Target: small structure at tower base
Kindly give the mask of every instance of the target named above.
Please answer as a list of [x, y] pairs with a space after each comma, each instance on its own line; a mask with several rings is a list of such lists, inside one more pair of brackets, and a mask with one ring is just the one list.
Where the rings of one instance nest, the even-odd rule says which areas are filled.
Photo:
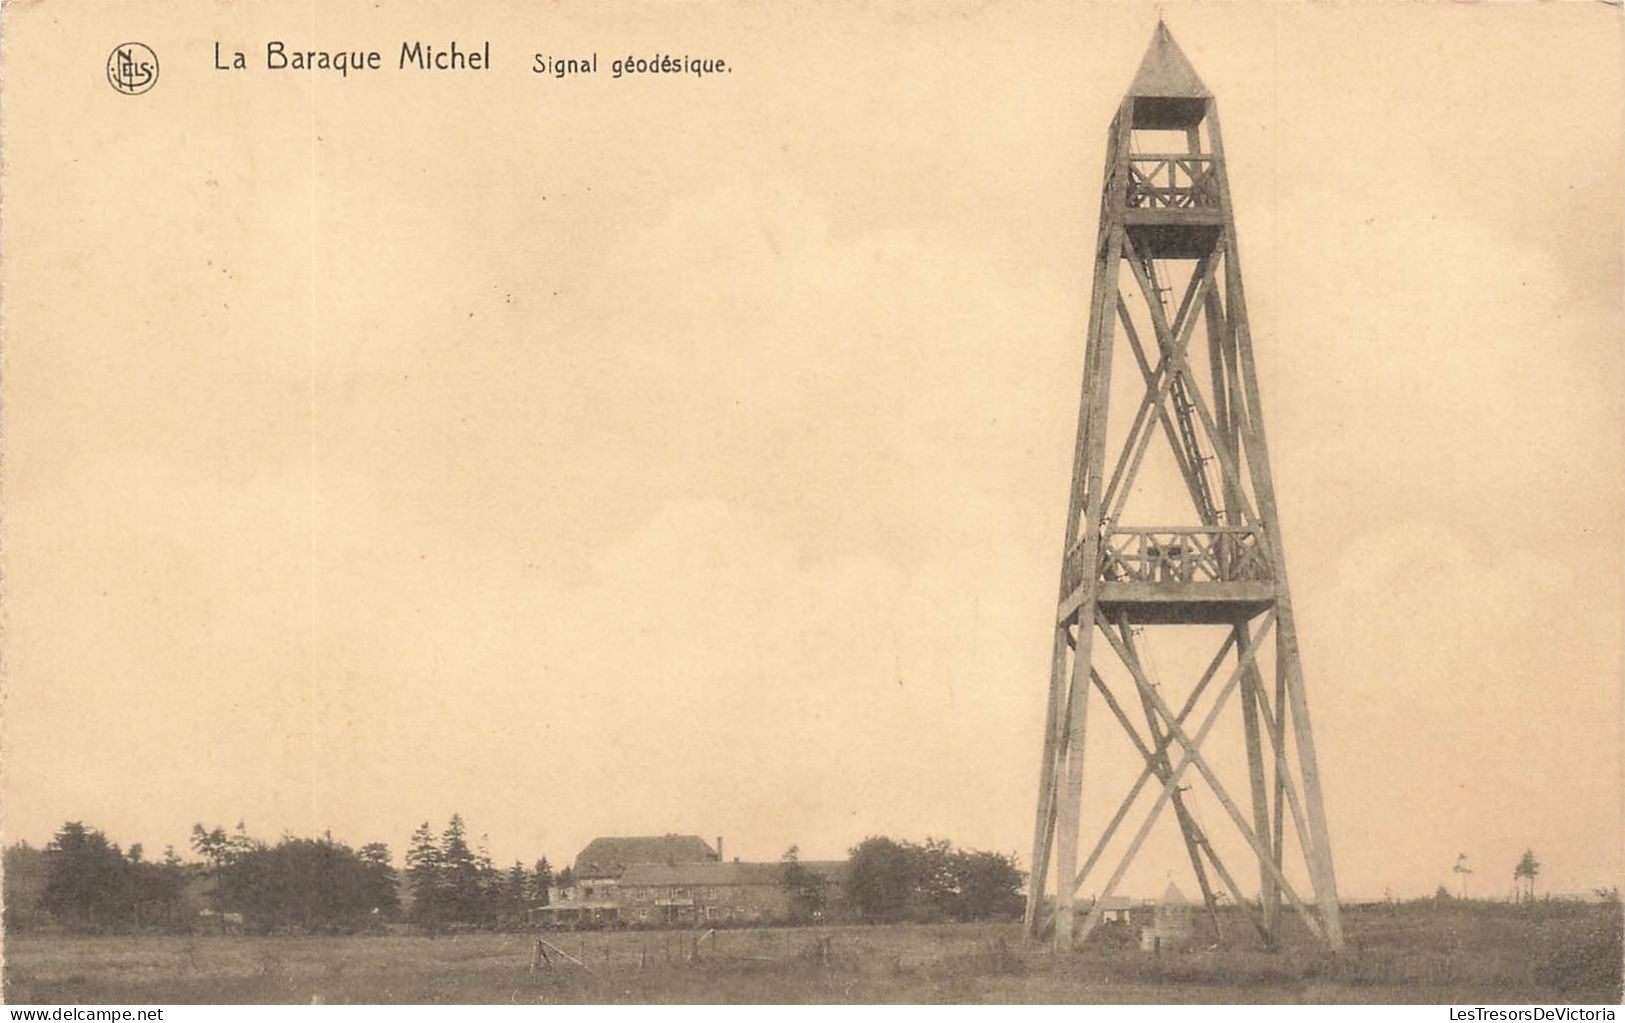
[[1140, 942], [1142, 950], [1157, 953], [1167, 950], [1186, 950], [1194, 943], [1194, 930], [1191, 906], [1177, 886], [1170, 882], [1161, 899], [1152, 909], [1151, 921], [1141, 929]]

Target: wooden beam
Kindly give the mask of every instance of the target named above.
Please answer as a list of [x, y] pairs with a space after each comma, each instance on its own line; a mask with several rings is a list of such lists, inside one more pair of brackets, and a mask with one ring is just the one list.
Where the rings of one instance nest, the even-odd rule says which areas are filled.
[[[1195, 316], [1186, 315], [1169, 338], [1164, 332], [1169, 330], [1162, 316], [1160, 306], [1135, 256], [1132, 244], [1125, 236], [1124, 243], [1126, 260], [1146, 291], [1147, 302], [1164, 352], [1157, 371], [1159, 376], [1157, 391], [1148, 394], [1145, 404], [1159, 408], [1171, 388], [1180, 353], [1188, 342], [1195, 322]], [[1116, 524], [1143, 459], [1152, 431], [1143, 428], [1125, 472], [1114, 480], [1113, 500], [1106, 521], [1108, 531]], [[1211, 264], [1203, 261], [1204, 271], [1193, 276], [1181, 308], [1187, 308], [1212, 281]], [[1124, 465], [1120, 456], [1118, 466]]]
[[1235, 486], [1238, 503], [1237, 509], [1249, 524], [1257, 525], [1259, 520], [1240, 485], [1240, 470], [1236, 461], [1217, 439], [1220, 435], [1202, 394], [1193, 382], [1194, 375], [1182, 351], [1175, 351], [1174, 356], [1176, 363], [1174, 372], [1187, 382], [1192, 404], [1198, 413], [1221, 466], [1226, 482]]
[[[1276, 695], [1275, 706], [1281, 709], [1271, 728], [1272, 745], [1277, 751], [1277, 762], [1273, 773], [1274, 789], [1271, 846], [1277, 864], [1284, 863], [1284, 816], [1288, 776], [1281, 768], [1281, 762], [1284, 758], [1286, 716], [1285, 675], [1278, 662], [1276, 668]], [[1279, 900], [1277, 892], [1276, 909], [1279, 914]]]
[[[1216, 940], [1222, 940], [1223, 933], [1216, 899], [1201, 864], [1204, 852], [1238, 908], [1246, 913], [1246, 904], [1239, 888], [1187, 807], [1181, 791], [1176, 787], [1171, 797], [1177, 819], [1186, 842], [1195, 875], [1213, 924]], [[1152, 766], [1159, 779], [1166, 783], [1170, 767], [1167, 758], [1168, 739], [1159, 727], [1155, 708], [1141, 691], [1141, 699], [1149, 732], [1159, 749], [1152, 759]], [[1119, 619], [1119, 631], [1125, 647], [1144, 671], [1125, 614]], [[1248, 913], [1249, 919], [1267, 943], [1270, 934]]]
[[1116, 497], [1129, 463], [1141, 446], [1141, 433], [1148, 433], [1150, 410], [1160, 402], [1160, 388], [1154, 391], [1149, 385], [1132, 420], [1114, 465], [1106, 492], [1104, 506], [1111, 509], [1117, 502]]
[[[1216, 357], [1212, 366], [1215, 377], [1215, 411], [1224, 403], [1219, 427], [1225, 434], [1227, 450], [1238, 465], [1241, 459], [1243, 431], [1250, 430], [1250, 415], [1241, 384], [1234, 330], [1216, 289], [1208, 295], [1209, 341]], [[1284, 866], [1284, 832], [1288, 775], [1284, 767], [1284, 718], [1271, 721], [1266, 708], [1265, 717], [1276, 759], [1273, 768], [1273, 811], [1268, 803], [1261, 814], [1256, 807], [1262, 800], [1256, 779], [1253, 783], [1255, 827], [1262, 820], [1268, 820], [1270, 852], [1275, 865]], [[1271, 875], [1261, 869], [1260, 897], [1272, 942], [1278, 940], [1281, 894]], [[1251, 686], [1258, 705], [1267, 707], [1267, 700], [1256, 668], [1244, 685]], [[1277, 665], [1276, 674], [1278, 684], [1277, 705], [1284, 705], [1284, 676]], [[1232, 257], [1221, 244], [1226, 282], [1231, 276]], [[1253, 770], [1256, 736], [1249, 730], [1249, 771]], [[1232, 503], [1231, 493], [1241, 490], [1241, 480], [1226, 483], [1227, 504]], [[1302, 824], [1294, 792], [1294, 823], [1302, 835]], [[1273, 566], [1274, 558], [1267, 547], [1266, 554]]]
[[1339, 902], [1324, 805], [1319, 780], [1318, 765], [1301, 668], [1301, 662], [1284, 558], [1253, 354], [1228, 183], [1224, 172], [1222, 135], [1215, 101], [1208, 99], [1207, 116], [1225, 221], [1220, 243], [1224, 250], [1229, 310], [1249, 414], [1243, 438], [1253, 478], [1253, 488], [1263, 514], [1278, 590], [1276, 608], [1279, 619], [1277, 670], [1283, 674], [1299, 759], [1299, 766], [1314, 851], [1306, 854], [1329, 944], [1335, 951], [1344, 947]]
[[1122, 217], [1126, 224], [1135, 226], [1146, 225], [1202, 226], [1223, 224], [1222, 211], [1215, 207], [1177, 208], [1156, 207], [1127, 209]]
[[[1090, 511], [1090, 489], [1098, 496], [1099, 486], [1091, 477], [1098, 477], [1105, 430], [1104, 410], [1109, 392], [1111, 335], [1109, 319], [1101, 331], [1107, 289], [1116, 294], [1118, 236], [1122, 230], [1103, 204], [1082, 382], [1062, 554], [1058, 601], [1067, 597], [1069, 588], [1067, 565], [1086, 519], [1093, 523], [1099, 511]], [[1060, 822], [1058, 791], [1062, 751], [1071, 729], [1071, 711], [1063, 706], [1070, 625], [1064, 619], [1056, 624], [1040, 776], [1040, 792], [1035, 814], [1032, 874], [1024, 920], [1029, 936], [1035, 936], [1037, 914], [1042, 901], [1058, 824], [1069, 823], [1075, 835], [1069, 840], [1075, 848], [1076, 811]], [[1103, 176], [1110, 183], [1120, 166], [1126, 166], [1130, 120], [1126, 100], [1114, 118], [1108, 135]], [[1085, 551], [1085, 566], [1098, 555]], [[1058, 876], [1064, 881], [1071, 873], [1070, 867]], [[1083, 643], [1085, 661], [1089, 644]], [[1086, 534], [1096, 533], [1092, 523]], [[1091, 631], [1080, 623], [1080, 632]]]
[[[1098, 839], [1096, 844], [1072, 883], [1074, 889], [1080, 888], [1146, 782], [1152, 775], [1152, 767], [1147, 763]], [[1194, 709], [1198, 700], [1216, 673], [1233, 644], [1234, 636], [1228, 636], [1190, 693], [1180, 711], [1179, 718], [1184, 721]], [[1166, 750], [1167, 744], [1172, 742], [1171, 736], [1161, 749]]]
[[[1171, 800], [1197, 884], [1213, 924], [1216, 936], [1222, 936], [1216, 901], [1203, 864], [1201, 848], [1207, 841], [1190, 812], [1180, 791], [1175, 788]], [[1141, 691], [1140, 698], [1146, 720], [1148, 733], [1160, 751], [1152, 755], [1152, 770], [1163, 781], [1171, 769], [1167, 760], [1166, 747], [1154, 708]], [[1138, 654], [1133, 641], [1133, 634], [1125, 613], [1119, 615], [1118, 622], [1119, 636], [1124, 646], [1138, 663]]]
[[[1139, 776], [1119, 805], [1116, 811], [1072, 883], [1073, 890], [1080, 888], [1152, 773], [1150, 752], [1139, 740], [1138, 732], [1127, 726], [1127, 717], [1096, 670], [1091, 669], [1092, 680], [1127, 731], [1146, 762]], [[1188, 718], [1234, 645], [1234, 635], [1228, 633], [1187, 697], [1179, 712], [1181, 723]], [[1164, 752], [1173, 741], [1170, 735], [1156, 752]]]
[[[1214, 446], [1227, 480], [1239, 483], [1239, 472], [1234, 462], [1226, 457], [1213, 420], [1184, 355], [1189, 339], [1189, 330], [1194, 325], [1195, 315], [1189, 315], [1180, 335], [1174, 338], [1180, 343], [1168, 344], [1164, 341], [1173, 334], [1162, 313], [1153, 285], [1140, 265], [1130, 239], [1128, 243], [1131, 257], [1128, 262], [1151, 310], [1154, 327], [1163, 346], [1164, 360], [1173, 375], [1182, 375], [1194, 406], [1202, 418], [1210, 443]], [[1205, 280], [1210, 282], [1219, 260], [1206, 258], [1199, 264]], [[1257, 525], [1257, 517], [1243, 495], [1239, 509], [1247, 523]], [[1171, 377], [1165, 384], [1171, 387]]]
[[[1104, 502], [1105, 507], [1114, 508], [1119, 512], [1149, 437], [1149, 412], [1154, 408], [1166, 415], [1162, 405], [1173, 379], [1168, 375], [1171, 365], [1166, 355], [1171, 343], [1166, 335], [1171, 333], [1161, 309], [1160, 299], [1148, 291], [1146, 296], [1162, 354], [1151, 378], [1146, 379], [1146, 390], [1115, 464]], [[1185, 325], [1183, 336], [1187, 339], [1195, 321], [1183, 315], [1199, 289], [1212, 286], [1212, 275], [1205, 271], [1205, 260], [1188, 285], [1176, 323]], [[1125, 234], [1123, 238], [1123, 254], [1139, 279], [1144, 280], [1138, 254]], [[1127, 310], [1119, 291], [1116, 296], [1119, 310]], [[1124, 474], [1132, 457], [1133, 467], [1126, 480]], [[1132, 326], [1131, 318], [1124, 315], [1124, 322]], [[1134, 334], [1134, 341], [1138, 347], [1138, 337]]]
[[1046, 711], [1040, 769], [1039, 796], [1036, 814], [1028, 896], [1024, 914], [1024, 932], [1032, 936], [1038, 910], [1043, 901], [1049, 865], [1049, 856], [1055, 816], [1055, 781], [1061, 684], [1066, 668], [1069, 626], [1063, 622], [1056, 626], [1051, 675]]
[[[1075, 870], [1079, 823], [1081, 809], [1089, 685], [1089, 630], [1080, 628], [1073, 659], [1068, 707], [1065, 759], [1066, 783], [1058, 813], [1057, 826], [1059, 830], [1056, 852], [1056, 870], [1059, 878], [1070, 877]], [[1056, 946], [1068, 949], [1071, 945], [1074, 893], [1058, 885], [1057, 900]]]
[[[1255, 662], [1244, 675], [1242, 682], [1242, 705], [1245, 747], [1247, 756], [1254, 831], [1261, 836], [1270, 835], [1271, 827], [1257, 703], [1258, 694], [1261, 687], [1260, 675]], [[1265, 940], [1272, 948], [1278, 940], [1273, 925], [1278, 915], [1279, 891], [1271, 871], [1260, 864], [1260, 900], [1265, 922]], [[1239, 623], [1234, 627], [1238, 644], [1247, 645], [1249, 641], [1249, 626], [1245, 623]], [[1277, 871], [1281, 870], [1282, 862], [1271, 847], [1269, 853]]]
[[[1274, 622], [1271, 615], [1253, 646], [1241, 652], [1239, 663], [1218, 695], [1198, 731], [1194, 740], [1184, 734], [1175, 721], [1171, 730], [1184, 747], [1184, 753], [1110, 878], [1085, 924], [1082, 936], [1086, 937], [1099, 922], [1102, 905], [1114, 892], [1121, 879], [1184, 773], [1192, 764], [1201, 762], [1196, 748], [1207, 736], [1229, 696], [1235, 690], [1245, 666], [1257, 656], [1258, 644]], [[1306, 925], [1319, 934], [1318, 924], [1306, 913]], [[1114, 638], [1108, 630], [1102, 629], [1109, 642]], [[1138, 676], [1135, 683], [1145, 685]]]
[[[1154, 688], [1120, 647], [1103, 618], [1097, 618], [1098, 629], [1107, 639], [1143, 691], [1147, 693], [1170, 725], [1170, 731], [1186, 751], [1183, 763], [1193, 762], [1207, 781], [1214, 794], [1261, 861], [1269, 866], [1271, 873], [1302, 912], [1307, 925], [1320, 936], [1321, 928], [1278, 867], [1270, 859], [1266, 847], [1245, 821], [1218, 777], [1200, 753], [1199, 744], [1188, 737]], [[1246, 648], [1232, 680], [1237, 682], [1247, 666], [1254, 661], [1259, 645], [1277, 622], [1277, 615], [1273, 612], [1267, 616], [1258, 636], [1252, 645]]]
[[[1264, 581], [1214, 582], [1131, 582], [1099, 583], [1096, 589], [1097, 599], [1109, 599], [1126, 603], [1232, 603], [1239, 606], [1269, 603], [1274, 595], [1273, 585]], [[1058, 607], [1058, 620], [1069, 620], [1082, 602], [1081, 586]]]
[[[1271, 737], [1271, 745], [1275, 760], [1275, 776], [1277, 784], [1287, 800], [1287, 805], [1290, 810], [1298, 843], [1307, 864], [1312, 853], [1313, 839], [1306, 826], [1306, 817], [1292, 781], [1289, 765], [1290, 761], [1285, 746], [1283, 730], [1279, 727], [1282, 723], [1272, 715], [1269, 704], [1260, 687], [1256, 692], [1257, 709], [1262, 716]], [[1277, 852], [1276, 863], [1282, 862], [1281, 854]], [[1278, 804], [1276, 812], [1278, 817], [1282, 811]]]
[[[1206, 320], [1209, 362], [1213, 393], [1214, 416], [1221, 444], [1232, 461], [1240, 461], [1238, 417], [1246, 412], [1239, 405], [1234, 371], [1233, 345], [1228, 344], [1226, 321], [1216, 291], [1211, 289], [1206, 296]], [[1256, 662], [1243, 675], [1242, 692], [1244, 739], [1247, 754], [1254, 829], [1261, 837], [1272, 833], [1272, 829], [1256, 700], [1262, 699], [1260, 674]], [[1266, 946], [1277, 946], [1280, 891], [1270, 871], [1260, 863], [1260, 901], [1264, 924], [1262, 930]], [[1238, 505], [1239, 480], [1227, 477], [1222, 485], [1226, 510]], [[1238, 645], [1244, 647], [1250, 644], [1249, 624], [1239, 621], [1234, 627]], [[1283, 866], [1279, 848], [1271, 842], [1270, 854], [1277, 871]]]
[[[1201, 468], [1191, 464], [1165, 406], [1158, 405], [1157, 416], [1172, 450], [1178, 467], [1194, 505], [1200, 510], [1201, 505], [1200, 488], [1195, 475]], [[1148, 389], [1154, 384], [1154, 371], [1146, 356], [1125, 304], [1119, 293], [1117, 305], [1118, 313], [1124, 329], [1124, 333]]]
[[[1082, 461], [1082, 508], [1074, 508], [1069, 518], [1066, 549], [1069, 553], [1081, 530], [1084, 597], [1079, 611], [1094, 615], [1092, 592], [1097, 583], [1105, 448], [1117, 286], [1124, 233], [1117, 205], [1103, 203], [1102, 232], [1106, 243], [1098, 249], [1092, 290], [1081, 430], [1083, 442], [1075, 456]], [[1081, 617], [1072, 662], [1072, 690], [1076, 697], [1065, 726], [1068, 733], [1065, 782], [1057, 812], [1055, 853], [1057, 876], [1063, 880], [1074, 875], [1083, 786], [1085, 724], [1093, 631]], [[1114, 122], [1109, 156], [1113, 168], [1107, 179], [1125, 178], [1132, 121], [1131, 100], [1124, 98]], [[1074, 919], [1074, 889], [1062, 883], [1057, 890], [1055, 946], [1064, 950], [1071, 947]]]
[[[1091, 671], [1092, 681], [1116, 719], [1135, 746], [1147, 768], [1119, 810], [1124, 814], [1142, 787], [1144, 779], [1154, 774], [1165, 785], [1170, 771], [1166, 761], [1166, 751], [1169, 740], [1163, 740], [1156, 751], [1147, 746], [1110, 689], [1096, 671]], [[1200, 836], [1198, 844], [1228, 889], [1235, 904], [1246, 913], [1246, 902], [1240, 890], [1205, 836]], [[1261, 935], [1268, 935], [1262, 924], [1248, 913], [1248, 918]], [[1198, 687], [1204, 686], [1213, 673], [1207, 672]], [[1181, 709], [1181, 717], [1189, 713], [1191, 702]], [[1091, 865], [1097, 850], [1085, 868], [1085, 873]], [[1215, 928], [1217, 934], [1219, 925], [1215, 920]], [[1081, 886], [1081, 876], [1077, 882]]]

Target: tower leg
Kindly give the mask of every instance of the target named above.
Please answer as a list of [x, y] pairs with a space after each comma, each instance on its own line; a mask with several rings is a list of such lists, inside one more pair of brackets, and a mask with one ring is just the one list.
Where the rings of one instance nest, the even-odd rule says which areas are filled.
[[1062, 950], [1071, 948], [1074, 921], [1075, 879], [1085, 749], [1084, 740], [1099, 570], [1105, 443], [1113, 333], [1123, 231], [1121, 224], [1113, 224], [1097, 253], [1093, 285], [1090, 330], [1086, 348], [1083, 410], [1080, 416], [1081, 458], [1075, 466], [1075, 483], [1081, 483], [1081, 503], [1074, 500], [1067, 533], [1082, 540], [1068, 546], [1081, 548], [1076, 576], [1084, 596], [1078, 608], [1066, 726], [1066, 779], [1056, 816], [1056, 905], [1055, 946]]
[[[1113, 300], [1117, 298], [1118, 255], [1122, 242], [1122, 228], [1108, 218], [1103, 208], [1100, 242], [1096, 253], [1083, 382], [1062, 559], [1062, 582], [1058, 600], [1067, 601], [1071, 588], [1081, 583], [1091, 592], [1099, 553], [1098, 532], [1106, 401], [1109, 384]], [[1073, 727], [1072, 716], [1084, 714], [1089, 680], [1087, 629], [1081, 628], [1077, 657], [1082, 658], [1082, 675], [1074, 668], [1070, 695], [1066, 688], [1071, 623], [1064, 619], [1056, 624], [1038, 804], [1035, 820], [1033, 858], [1024, 923], [1027, 934], [1036, 938], [1043, 925], [1043, 900], [1050, 869], [1050, 853], [1057, 843], [1057, 827], [1070, 852], [1057, 877], [1057, 903], [1064, 893], [1069, 907], [1074, 887], [1070, 882], [1076, 851], [1078, 809], [1082, 792], [1072, 792], [1073, 737], [1077, 737], [1076, 770], [1082, 775], [1082, 724]], [[1108, 175], [1129, 135], [1126, 101], [1112, 127], [1107, 156]], [[1067, 571], [1082, 533], [1081, 572]], [[1067, 764], [1069, 784], [1067, 798], [1059, 791], [1061, 764]], [[1086, 601], [1092, 615], [1093, 599]]]
[[1081, 808], [1088, 696], [1090, 685], [1090, 657], [1092, 629], [1082, 628], [1081, 620], [1074, 655], [1066, 725], [1066, 776], [1057, 816], [1056, 857], [1057, 886], [1054, 942], [1057, 949], [1071, 949], [1075, 917], [1076, 886], [1071, 882], [1075, 875]]
[[1277, 670], [1284, 673], [1295, 741], [1299, 757], [1299, 771], [1313, 849], [1305, 850], [1305, 857], [1311, 870], [1316, 896], [1328, 942], [1334, 950], [1342, 950], [1344, 943], [1340, 919], [1340, 906], [1331, 854], [1331, 847], [1318, 773], [1318, 766], [1290, 604], [1283, 595], [1279, 600], [1278, 663]]
[[1024, 918], [1024, 928], [1027, 935], [1036, 937], [1041, 924], [1040, 915], [1044, 899], [1055, 821], [1056, 770], [1061, 739], [1059, 734], [1064, 707], [1062, 697], [1064, 690], [1068, 651], [1067, 626], [1063, 623], [1056, 630], [1043, 748], [1028, 894]]
[[[1265, 836], [1270, 834], [1270, 819], [1265, 769], [1258, 714], [1258, 689], [1263, 684], [1255, 663], [1243, 675], [1242, 711], [1251, 790], [1254, 829], [1262, 841], [1268, 842]], [[1273, 949], [1278, 941], [1278, 924], [1280, 904], [1280, 891], [1274, 880], [1274, 872], [1265, 864], [1260, 862], [1260, 889], [1266, 944]], [[1235, 629], [1238, 649], [1245, 649], [1249, 642], [1249, 627], [1240, 623]], [[1272, 843], [1268, 845], [1278, 871], [1281, 867], [1278, 845]]]
[[[1277, 669], [1274, 704], [1276, 713], [1271, 729], [1272, 744], [1277, 753], [1274, 774], [1273, 809], [1271, 847], [1274, 862], [1280, 864], [1284, 862], [1284, 827], [1287, 810], [1287, 785], [1288, 779], [1285, 769], [1287, 759], [1283, 752], [1284, 748], [1287, 711], [1284, 673]], [[1272, 889], [1274, 893], [1277, 917], [1271, 928], [1277, 930], [1280, 910], [1279, 890], [1277, 886]]]

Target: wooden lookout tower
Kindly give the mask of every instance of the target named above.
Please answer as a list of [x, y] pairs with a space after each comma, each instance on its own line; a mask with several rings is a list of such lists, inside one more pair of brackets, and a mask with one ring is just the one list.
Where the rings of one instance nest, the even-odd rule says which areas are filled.
[[[1059, 949], [1086, 938], [1158, 818], [1170, 804], [1204, 904], [1217, 928], [1216, 901], [1226, 895], [1270, 946], [1278, 941], [1283, 896], [1313, 934], [1341, 948], [1339, 905], [1269, 462], [1217, 105], [1165, 26], [1160, 24], [1109, 130], [1078, 431], [1061, 566], [1026, 924], [1034, 938], [1051, 926]], [[1143, 761], [1137, 782], [1110, 816], [1082, 803], [1091, 688]], [[1190, 789], [1220, 805], [1244, 841], [1233, 843], [1258, 870], [1257, 901], [1245, 894], [1203, 830]], [[1237, 715], [1242, 726], [1247, 794], [1238, 804], [1203, 746], [1213, 732], [1233, 727]], [[1100, 898], [1080, 919], [1075, 898], [1142, 794], [1153, 801], [1134, 831], [1122, 831]], [[1144, 656], [1153, 634], [1200, 647], [1189, 678], [1153, 677], [1162, 659]], [[1135, 414], [1108, 415], [1116, 352], [1116, 374], [1139, 398]], [[1148, 524], [1137, 516], [1158, 492], [1166, 509]], [[1159, 493], [1148, 478], [1148, 450], [1168, 479]]]

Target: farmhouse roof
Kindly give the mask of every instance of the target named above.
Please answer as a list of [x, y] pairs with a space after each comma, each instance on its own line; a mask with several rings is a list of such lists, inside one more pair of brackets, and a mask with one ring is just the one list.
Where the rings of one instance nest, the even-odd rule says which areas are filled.
[[592, 840], [576, 857], [573, 870], [577, 878], [619, 877], [629, 866], [640, 864], [671, 864], [716, 861], [719, 855], [700, 836], [668, 834], [659, 836], [617, 837], [599, 837]]

